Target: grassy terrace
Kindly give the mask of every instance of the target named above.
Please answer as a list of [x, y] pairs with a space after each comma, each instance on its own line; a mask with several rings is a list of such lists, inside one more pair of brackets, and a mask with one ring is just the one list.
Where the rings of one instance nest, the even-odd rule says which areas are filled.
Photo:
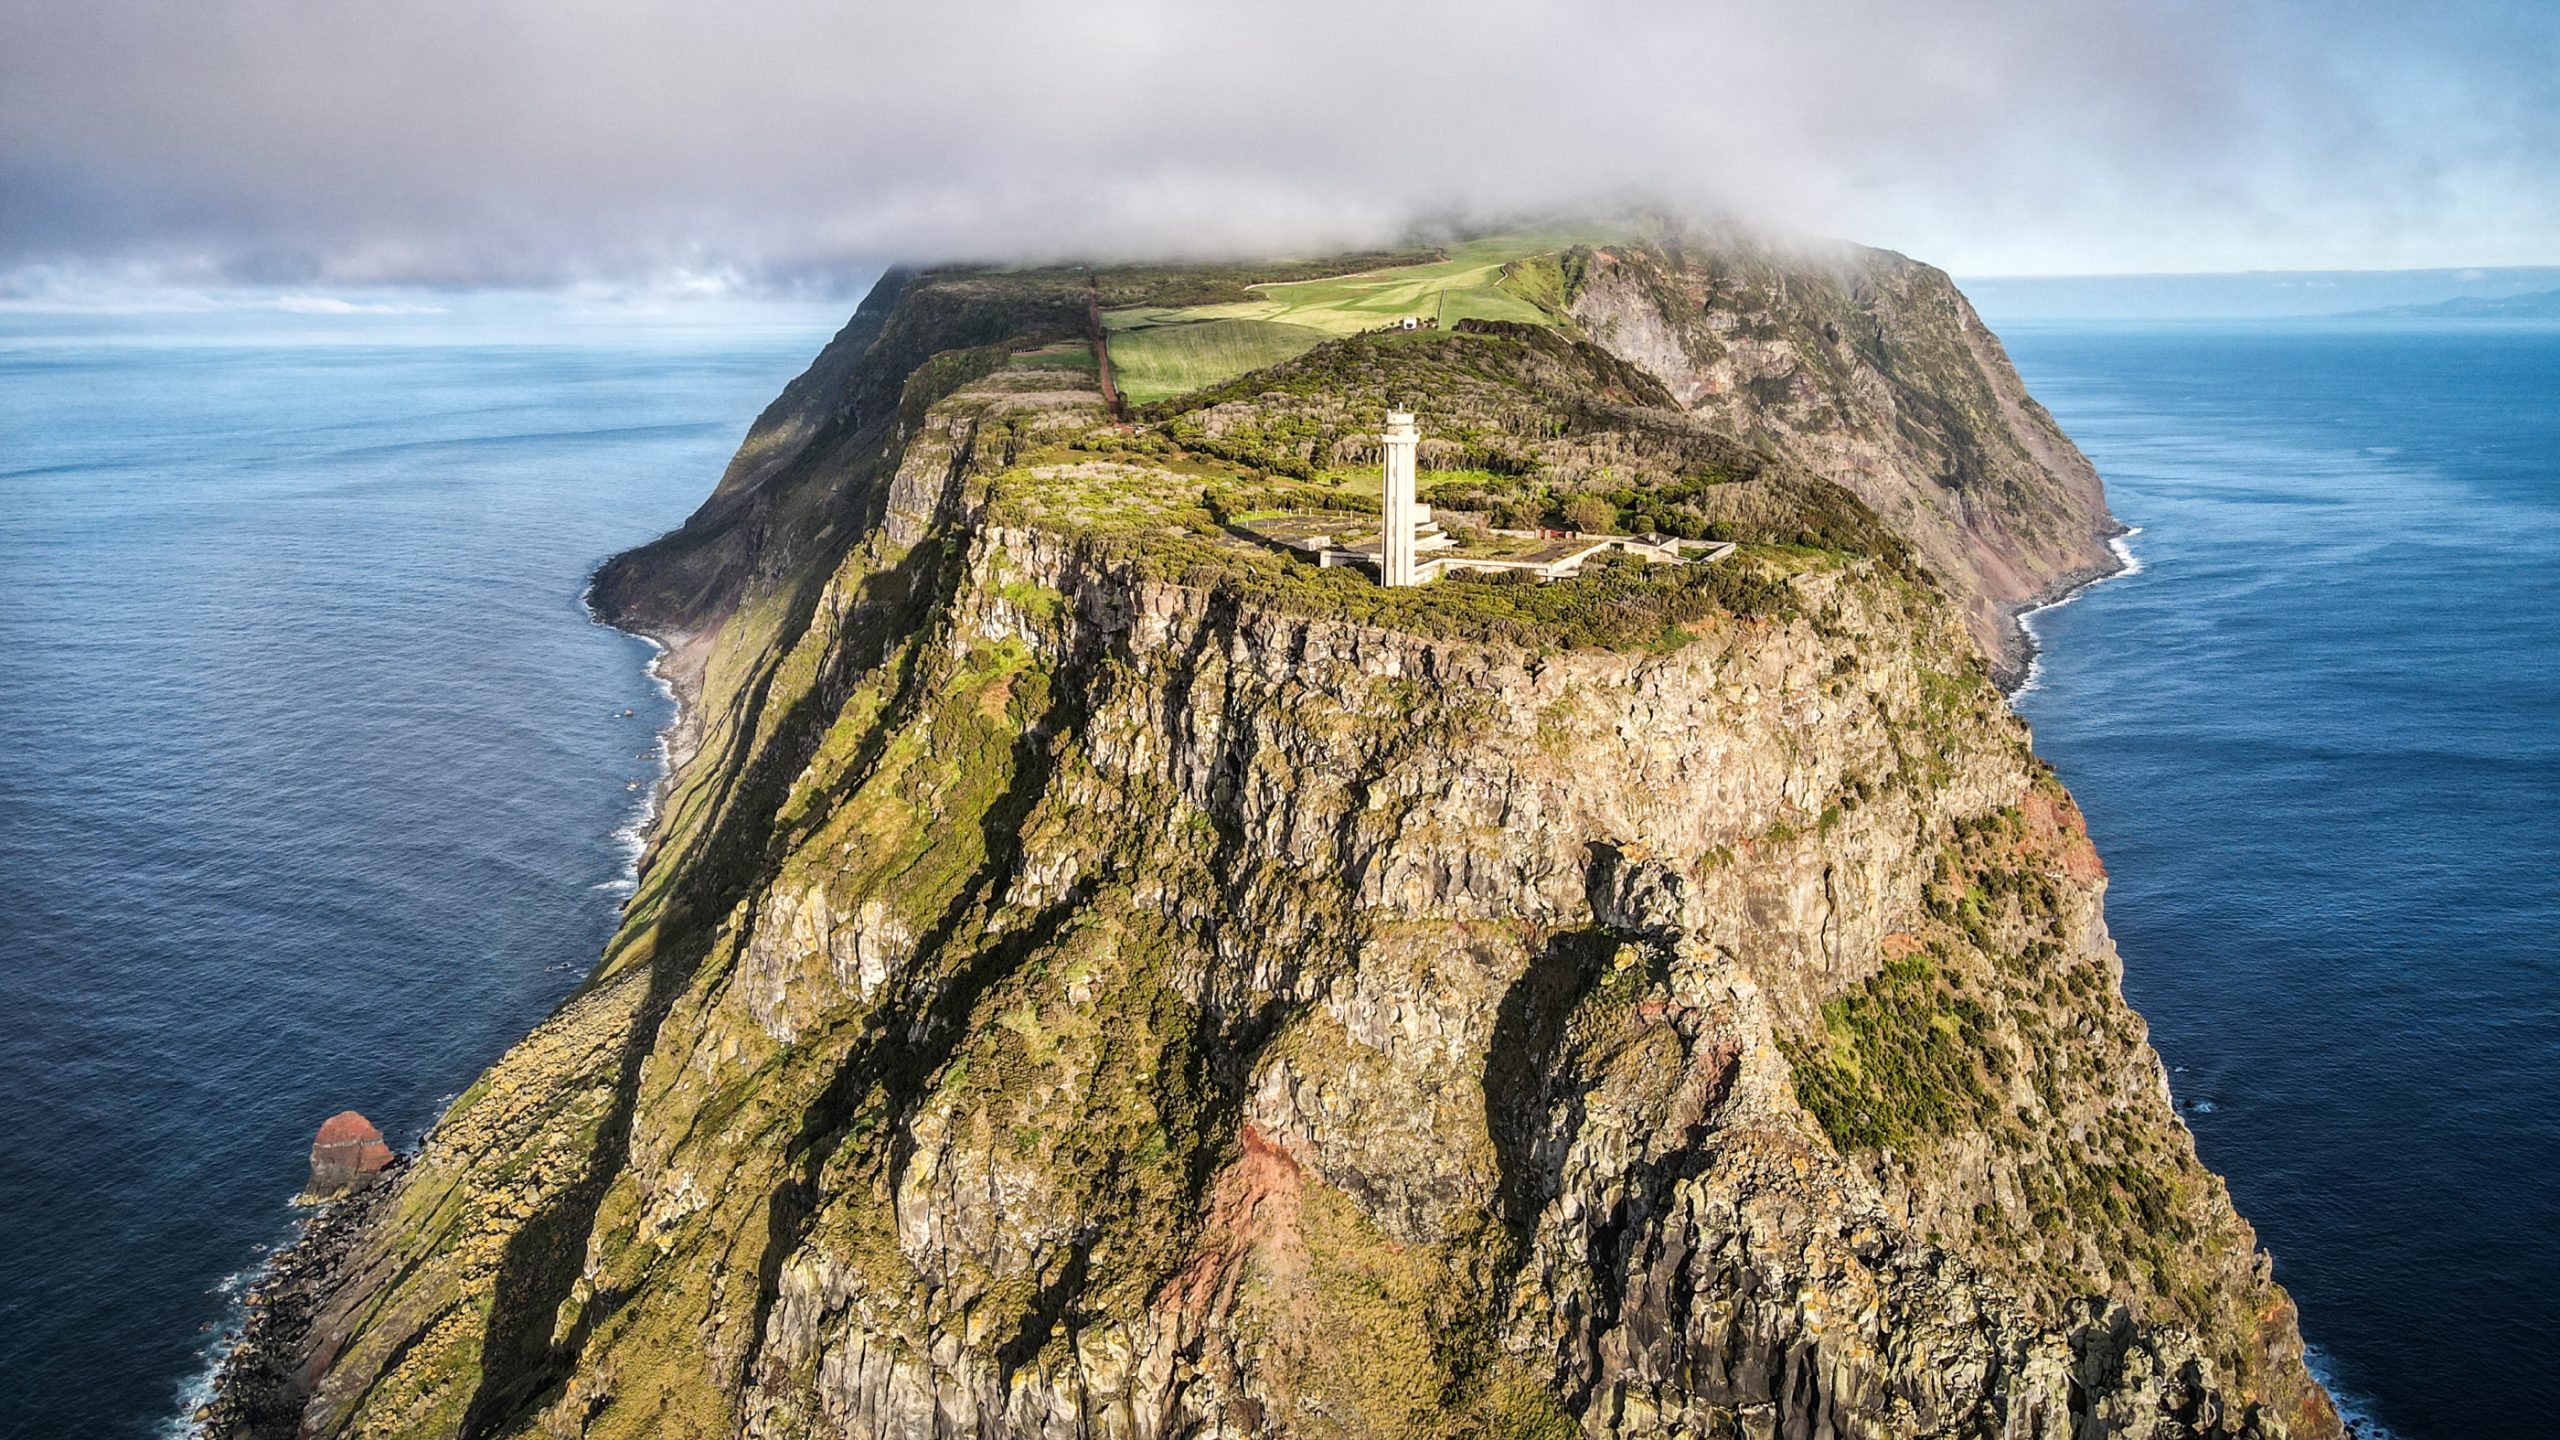
[[[1868, 561], [1913, 580], [1902, 545], [1849, 492], [1796, 471], [1685, 414], [1651, 377], [1582, 340], [1560, 316], [1584, 252], [1515, 238], [1329, 277], [1280, 270], [1093, 272], [1116, 330], [1109, 340], [1122, 387], [1141, 402], [1128, 425], [1108, 422], [1096, 401], [1088, 348], [1036, 328], [982, 362], [951, 403], [984, 405], [977, 451], [1002, 460], [984, 478], [990, 519], [1077, 536], [1114, 563], [1198, 588], [1224, 588], [1273, 609], [1438, 635], [1515, 643], [1527, 648], [1673, 648], [1728, 618], [1794, 614], [1799, 573]], [[1253, 532], [1281, 519], [1322, 527], [1347, 543], [1376, 534], [1380, 427], [1391, 396], [1423, 413], [1422, 490], [1443, 524], [1472, 551], [1531, 554], [1542, 542], [1491, 530], [1548, 527], [1621, 534], [1653, 531], [1740, 543], [1741, 553], [1716, 565], [1651, 566], [1633, 557], [1602, 559], [1574, 578], [1541, 584], [1526, 575], [1459, 574], [1414, 590], [1387, 590], [1359, 569], [1325, 569]], [[1082, 289], [1083, 272], [969, 272], [950, 282], [977, 291]], [[1426, 300], [1451, 323], [1412, 331], [1379, 329]]]
[[1299, 325], [1256, 319], [1214, 319], [1188, 322], [1173, 322], [1115, 330], [1109, 340], [1115, 375], [1122, 391], [1132, 404], [1148, 404], [1202, 389], [1231, 377], [1275, 365], [1300, 355], [1329, 337]]
[[988, 481], [989, 519], [1076, 535], [1115, 562], [1152, 577], [1205, 589], [1225, 589], [1277, 610], [1446, 637], [1513, 643], [1532, 650], [1590, 648], [1670, 650], [1686, 643], [1721, 616], [1774, 617], [1795, 613], [1790, 574], [1844, 563], [1843, 555], [1788, 546], [1760, 546], [1717, 566], [1662, 567], [1631, 560], [1596, 563], [1577, 578], [1543, 584], [1462, 574], [1422, 588], [1389, 590], [1358, 569], [1324, 569], [1252, 538], [1243, 521], [1277, 513], [1342, 512], [1348, 528], [1374, 530], [1374, 493], [1362, 496], [1351, 481], [1274, 478], [1227, 460], [1180, 451], [1155, 434], [1102, 431], [1024, 453]]
[[1115, 372], [1131, 403], [1148, 404], [1188, 393], [1294, 358], [1323, 342], [1413, 320], [1445, 329], [1466, 318], [1547, 326], [1558, 323], [1566, 291], [1563, 267], [1567, 236], [1504, 236], [1469, 242], [1430, 262], [1396, 264], [1330, 277], [1245, 286], [1246, 298], [1201, 304], [1128, 306], [1104, 315]]

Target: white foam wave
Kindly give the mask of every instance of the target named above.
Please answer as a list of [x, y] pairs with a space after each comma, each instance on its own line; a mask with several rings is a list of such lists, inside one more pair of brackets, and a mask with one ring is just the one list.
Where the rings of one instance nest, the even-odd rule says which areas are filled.
[[[622, 823], [610, 833], [610, 840], [623, 855], [623, 867], [615, 877], [590, 887], [595, 891], [612, 894], [626, 902], [637, 889], [639, 867], [672, 774], [672, 734], [682, 718], [679, 712], [655, 735], [652, 745], [644, 754], [651, 760], [651, 776], [637, 791], [639, 798]], [[681, 700], [663, 667], [668, 648], [654, 638], [610, 626], [593, 610], [592, 581], [580, 592], [579, 603], [591, 622], [621, 634], [632, 634], [651, 647], [651, 655], [643, 671], [671, 708], [680, 711]]]
[[2306, 1366], [2332, 1398], [2352, 1440], [2404, 1440], [2401, 1436], [2373, 1416], [2369, 1399], [2341, 1386], [2328, 1355], [2316, 1346], [2306, 1345], [2304, 1356]]
[[[650, 750], [651, 778], [637, 791], [639, 798], [623, 824], [611, 836], [624, 854], [624, 870], [606, 888], [626, 896], [636, 891], [639, 867], [672, 772], [671, 736], [674, 721], [657, 733]], [[644, 670], [653, 685], [672, 708], [679, 704], [673, 684], [662, 670], [667, 648], [653, 639], [642, 637], [653, 649]]]
[[220, 1301], [219, 1314], [204, 1326], [205, 1339], [198, 1352], [198, 1367], [179, 1385], [173, 1412], [160, 1426], [157, 1433], [169, 1440], [199, 1440], [204, 1433], [196, 1415], [216, 1398], [216, 1386], [224, 1366], [243, 1338], [248, 1315], [248, 1295], [267, 1274], [267, 1268], [277, 1250], [299, 1235], [300, 1225], [297, 1221], [293, 1236], [253, 1246], [254, 1261], [219, 1278], [206, 1293]]
[[2108, 547], [2119, 563], [2116, 569], [2075, 586], [2051, 600], [2019, 613], [2017, 622], [2029, 638], [2033, 651], [2027, 673], [2009, 695], [2012, 702], [2040, 688], [2043, 668], [2042, 636], [2035, 623], [2038, 616], [2071, 604], [2092, 589], [2111, 580], [2126, 578], [2142, 573], [2145, 567], [2140, 557], [2131, 547], [2130, 540], [2143, 532], [2142, 527], [2132, 526], [2107, 540]]

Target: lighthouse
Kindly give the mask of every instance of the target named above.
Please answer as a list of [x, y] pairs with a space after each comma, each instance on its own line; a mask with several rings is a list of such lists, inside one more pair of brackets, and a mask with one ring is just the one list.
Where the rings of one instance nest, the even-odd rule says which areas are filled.
[[1417, 585], [1416, 558], [1420, 511], [1415, 492], [1418, 437], [1414, 414], [1397, 408], [1388, 413], [1383, 434], [1384, 466], [1382, 513], [1381, 582], [1390, 588]]

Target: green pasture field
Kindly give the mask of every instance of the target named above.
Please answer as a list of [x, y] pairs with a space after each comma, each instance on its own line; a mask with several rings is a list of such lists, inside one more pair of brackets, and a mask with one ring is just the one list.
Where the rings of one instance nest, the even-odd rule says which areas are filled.
[[1036, 351], [1016, 351], [1006, 358], [1006, 363], [1018, 366], [1045, 366], [1049, 369], [1078, 369], [1089, 374], [1099, 367], [1093, 364], [1093, 345], [1084, 341], [1057, 341], [1054, 346], [1039, 346]]
[[1554, 326], [1560, 318], [1529, 297], [1550, 298], [1562, 294], [1552, 257], [1571, 242], [1551, 236], [1501, 236], [1455, 246], [1442, 261], [1305, 281], [1254, 285], [1252, 300], [1181, 308], [1141, 307], [1104, 312], [1115, 376], [1130, 402], [1142, 404], [1189, 392], [1293, 357], [1320, 342], [1397, 324], [1408, 318], [1448, 327], [1469, 318]]
[[1093, 372], [1097, 366], [1090, 343], [1083, 341], [1056, 342], [1036, 349], [1015, 352], [1008, 359], [1008, 364], [1019, 367], [1057, 367]]
[[1173, 322], [1113, 331], [1109, 343], [1115, 379], [1123, 395], [1133, 404], [1143, 404], [1196, 390], [1224, 379], [1292, 359], [1331, 337], [1306, 326], [1255, 319], [1212, 319]]
[[1252, 287], [1272, 309], [1263, 318], [1307, 326], [1334, 335], [1347, 335], [1412, 318], [1436, 321], [1444, 328], [1465, 317], [1552, 325], [1556, 319], [1505, 283], [1504, 269], [1560, 248], [1544, 240], [1498, 237], [1457, 246], [1444, 262], [1308, 281]]

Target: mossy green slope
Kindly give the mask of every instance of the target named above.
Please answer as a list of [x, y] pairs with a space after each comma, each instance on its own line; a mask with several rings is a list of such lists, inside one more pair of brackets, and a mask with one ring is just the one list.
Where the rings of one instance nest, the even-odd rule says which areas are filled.
[[1118, 385], [1133, 404], [1145, 404], [1178, 396], [1230, 377], [1286, 361], [1327, 340], [1324, 332], [1285, 322], [1255, 319], [1211, 319], [1124, 329], [1112, 335], [1110, 350]]

